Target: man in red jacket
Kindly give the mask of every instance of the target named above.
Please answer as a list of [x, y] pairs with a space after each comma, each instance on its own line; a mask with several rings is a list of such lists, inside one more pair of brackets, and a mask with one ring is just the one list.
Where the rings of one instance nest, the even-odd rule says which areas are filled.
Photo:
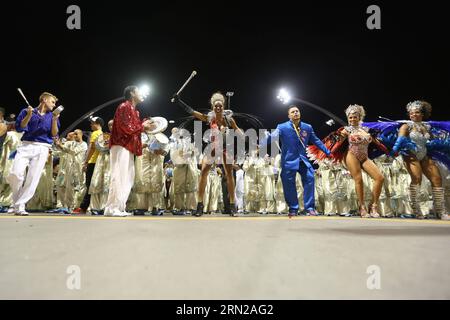
[[110, 140], [110, 166], [111, 174], [109, 192], [104, 214], [111, 216], [128, 216], [133, 214], [126, 212], [126, 203], [133, 185], [135, 172], [134, 165], [134, 155], [138, 156], [142, 155], [142, 149], [141, 134], [143, 131], [151, 128], [150, 120], [145, 119], [141, 121], [139, 112], [136, 108], [137, 104], [141, 103], [144, 99], [136, 86], [130, 86], [124, 89], [124, 96], [126, 101], [119, 105], [115, 113]]

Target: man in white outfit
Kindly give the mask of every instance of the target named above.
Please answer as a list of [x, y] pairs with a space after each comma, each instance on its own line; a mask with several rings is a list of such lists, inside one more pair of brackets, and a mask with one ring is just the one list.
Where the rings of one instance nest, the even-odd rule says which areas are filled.
[[135, 173], [134, 160], [134, 155], [138, 156], [142, 155], [142, 150], [141, 133], [145, 130], [152, 130], [152, 124], [147, 120], [141, 121], [139, 112], [136, 108], [136, 105], [143, 102], [144, 98], [136, 86], [130, 86], [124, 89], [124, 96], [126, 101], [119, 105], [115, 113], [110, 141], [110, 167], [111, 173], [109, 193], [104, 213], [105, 215], [114, 216], [128, 216], [133, 214], [126, 212], [126, 203], [133, 185]]
[[[59, 114], [53, 114], [52, 111], [58, 99], [52, 93], [44, 92], [39, 99], [39, 106], [36, 108], [29, 106], [21, 111], [16, 121], [16, 131], [24, 133], [22, 137], [22, 143], [17, 149], [12, 168], [6, 180], [11, 186], [13, 194], [13, 202], [9, 212], [18, 215], [29, 215], [25, 210], [25, 205], [33, 196], [36, 190], [53, 142], [53, 138], [57, 136], [60, 127], [59, 118]], [[28, 166], [28, 173], [25, 172]]]

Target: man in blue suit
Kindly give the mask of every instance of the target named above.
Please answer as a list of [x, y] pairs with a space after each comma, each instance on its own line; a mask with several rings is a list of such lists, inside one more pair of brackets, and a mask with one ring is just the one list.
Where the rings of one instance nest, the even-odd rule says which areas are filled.
[[304, 190], [304, 205], [307, 215], [316, 215], [314, 193], [315, 189], [314, 180], [314, 170], [307, 157], [306, 148], [310, 142], [314, 144], [324, 152], [329, 157], [330, 151], [326, 148], [322, 142], [315, 134], [312, 126], [301, 121], [301, 114], [297, 106], [293, 105], [288, 108], [289, 121], [279, 124], [276, 129], [261, 145], [271, 144], [271, 140], [278, 137], [281, 144], [281, 176], [285, 198], [289, 208], [289, 216], [297, 215], [299, 207], [296, 186], [296, 173], [300, 173]]

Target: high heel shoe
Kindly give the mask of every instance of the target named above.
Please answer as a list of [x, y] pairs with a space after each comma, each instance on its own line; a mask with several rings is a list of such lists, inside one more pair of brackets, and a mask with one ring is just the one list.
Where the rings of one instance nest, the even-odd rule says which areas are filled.
[[361, 207], [360, 205], [359, 211], [362, 219], [363, 218], [369, 218], [371, 217], [369, 213], [368, 213], [366, 208], [363, 204]]
[[380, 216], [380, 214], [378, 212], [378, 205], [375, 203], [370, 206], [370, 217], [375, 218], [379, 218]]

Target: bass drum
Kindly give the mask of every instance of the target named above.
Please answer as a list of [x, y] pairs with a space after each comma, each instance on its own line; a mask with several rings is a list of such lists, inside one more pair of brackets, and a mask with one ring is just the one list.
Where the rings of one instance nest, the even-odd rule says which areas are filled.
[[104, 153], [108, 152], [109, 151], [109, 147], [110, 133], [103, 133], [97, 138], [96, 143], [96, 148], [99, 152]]

